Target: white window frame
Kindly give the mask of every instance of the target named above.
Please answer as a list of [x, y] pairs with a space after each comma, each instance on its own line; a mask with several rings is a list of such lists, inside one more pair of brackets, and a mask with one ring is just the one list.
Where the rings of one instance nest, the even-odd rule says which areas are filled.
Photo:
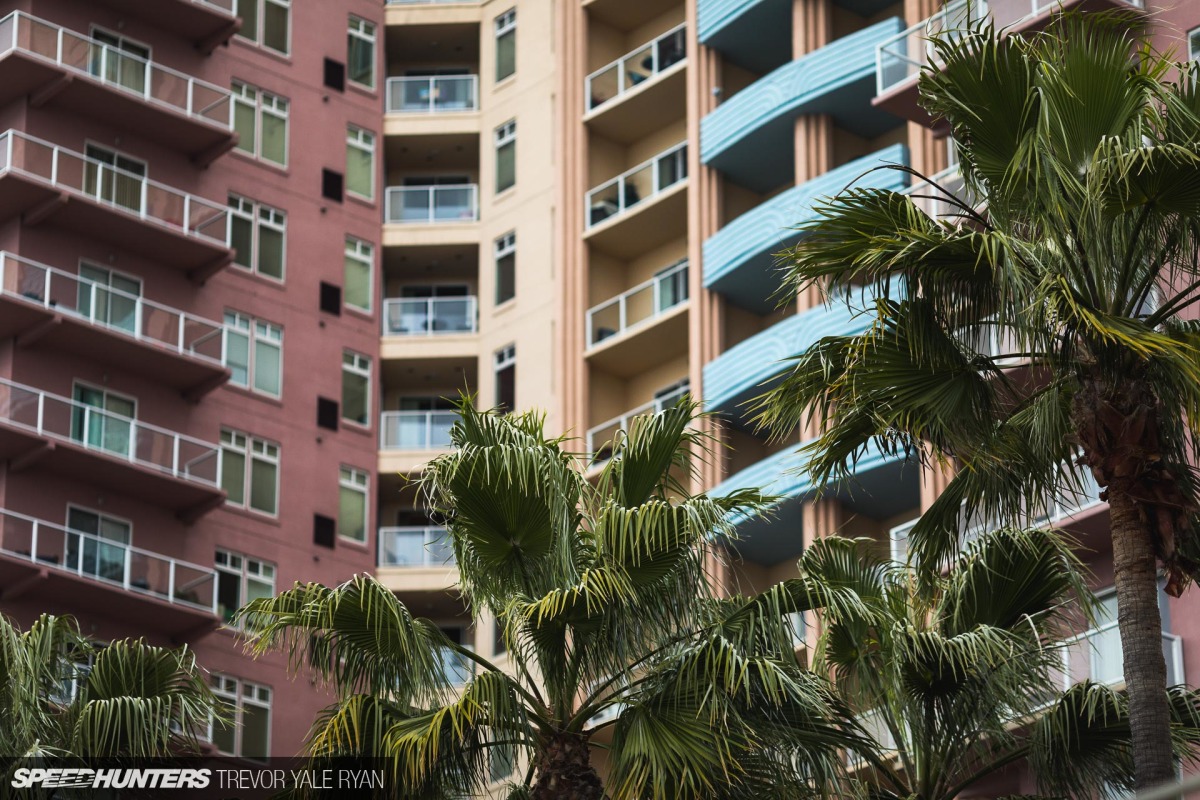
[[[235, 0], [235, 13], [242, 3], [254, 3], [257, 7], [257, 17], [258, 23], [257, 38], [252, 38], [244, 35], [239, 32], [236, 37], [243, 41], [251, 43], [268, 51], [290, 57], [292, 43], [292, 0]], [[287, 12], [286, 50], [280, 51], [264, 43], [263, 36], [265, 25], [267, 4], [285, 8]]]
[[[213, 671], [209, 678], [209, 685], [214, 695], [231, 707], [234, 742], [234, 752], [218, 751], [230, 755], [255, 761], [268, 759], [271, 754], [271, 724], [273, 720], [272, 706], [273, 694], [271, 687]], [[264, 756], [243, 756], [243, 727], [241, 719], [243, 708], [247, 704], [267, 709], [267, 740]], [[210, 718], [207, 732], [206, 741], [214, 743], [215, 720]]]
[[[227, 203], [228, 213], [250, 223], [251, 230], [250, 265], [244, 265], [233, 262], [233, 267], [279, 283], [285, 283], [287, 271], [287, 215], [286, 211], [234, 193], [229, 193]], [[280, 233], [282, 243], [280, 273], [278, 277], [262, 271], [262, 266], [259, 262], [259, 237], [261, 227], [270, 228]]]
[[[240, 139], [236, 151], [260, 161], [285, 168], [288, 166], [290, 153], [290, 99], [271, 92], [251, 83], [236, 78], [231, 81], [231, 92], [234, 102], [253, 108], [255, 125], [252, 149], [242, 148]], [[263, 115], [272, 116], [283, 121], [284, 131], [283, 161], [279, 162], [262, 154]]]
[[366, 153], [370, 156], [369, 187], [369, 192], [367, 196], [351, 190], [347, 179], [346, 186], [347, 193], [364, 200], [373, 201], [375, 196], [375, 174], [377, 169], [376, 150], [377, 137], [375, 133], [352, 124], [347, 126], [347, 177], [349, 173], [349, 154], [352, 148]]
[[1200, 61], [1200, 27], [1196, 27], [1187, 32], [1187, 38], [1189, 54], [1189, 59], [1193, 61]]
[[[339, 465], [339, 502], [338, 537], [345, 541], [364, 545], [368, 544], [370, 527], [370, 509], [369, 505], [370, 493], [370, 473], [352, 466], [344, 465]], [[353, 491], [361, 495], [363, 511], [363, 538], [359, 539], [342, 534], [340, 522], [340, 492], [344, 489]]]
[[507, 75], [502, 77], [498, 75], [499, 64], [497, 59], [496, 67], [495, 82], [499, 83], [511, 79], [517, 72], [517, 64], [515, 42], [517, 23], [516, 15], [518, 10], [514, 6], [494, 18], [494, 44], [498, 58], [499, 41], [502, 37], [510, 33], [514, 36], [514, 48], [513, 71]]
[[[515, 228], [494, 240], [494, 270], [495, 290], [493, 298], [497, 306], [503, 305], [513, 301], [516, 297], [516, 233]], [[504, 300], [498, 298], [500, 282], [499, 275], [500, 261], [509, 256], [513, 256], [513, 288], [512, 295]]]
[[[516, 364], [516, 346], [515, 341], [495, 351], [493, 359], [493, 379], [495, 394], [495, 404], [499, 405], [500, 401], [499, 394], [499, 383], [498, 376], [502, 371], [511, 367], [515, 370]], [[516, 411], [515, 402], [512, 407], [505, 409], [503, 413], [511, 413]], [[514, 380], [513, 395], [515, 400], [516, 389]]]
[[[496, 166], [496, 177], [497, 181], [495, 189], [496, 194], [501, 194], [516, 188], [517, 182], [516, 142], [517, 138], [517, 122], [515, 117], [494, 128], [494, 155]], [[513, 170], [512, 181], [508, 186], [501, 188], [499, 184], [499, 165], [501, 148], [509, 145], [513, 147]]]
[[[281, 478], [281, 448], [278, 443], [237, 430], [223, 427], [220, 433], [220, 447], [222, 460], [225, 451], [234, 451], [242, 454], [245, 460], [243, 494], [243, 502], [239, 503], [227, 498], [226, 505], [271, 518], [277, 518], [279, 514]], [[251, 500], [253, 493], [253, 464], [256, 460], [275, 465], [274, 512], [265, 511], [251, 506]]]
[[[247, 382], [242, 384], [230, 379], [233, 384], [260, 395], [276, 398], [282, 397], [283, 381], [283, 329], [280, 325], [248, 315], [232, 309], [226, 309], [224, 313], [224, 334], [222, 342], [222, 364], [229, 366], [229, 335], [245, 336], [247, 340]], [[255, 384], [258, 368], [256, 357], [257, 345], [260, 340], [278, 349], [279, 355], [278, 393], [271, 393], [260, 388]]]
[[365, 423], [346, 416], [346, 406], [344, 392], [341, 401], [340, 413], [342, 422], [362, 427], [370, 427], [370, 422], [372, 418], [372, 374], [372, 361], [369, 356], [344, 348], [343, 353], [342, 369], [343, 375], [348, 372], [366, 378], [366, 388], [365, 392], [366, 404]]
[[[348, 37], [358, 39], [369, 44], [371, 51], [371, 66], [370, 83], [364, 83], [348, 78], [348, 82], [356, 86], [373, 91], [377, 83], [377, 68], [376, 64], [378, 56], [377, 41], [377, 24], [355, 15], [350, 15], [348, 25]], [[347, 75], [349, 75], [350, 53], [348, 45], [347, 58]]]
[[[347, 293], [343, 293], [344, 305], [350, 308], [368, 313], [373, 312], [374, 286], [373, 281], [375, 244], [351, 235], [345, 235], [345, 258], [359, 262], [367, 267], [368, 275], [367, 283], [368, 289], [366, 307], [360, 306], [349, 302]], [[345, 274], [342, 279], [345, 281]]]
[[[276, 584], [277, 565], [273, 562], [253, 557], [241, 552], [219, 547], [215, 550], [214, 567], [218, 573], [233, 576], [238, 580], [239, 607], [245, 605], [249, 594], [247, 590], [249, 581], [253, 580], [270, 585], [270, 595], [274, 596]], [[244, 628], [244, 622], [237, 627]], [[218, 575], [218, 587], [221, 579]]]

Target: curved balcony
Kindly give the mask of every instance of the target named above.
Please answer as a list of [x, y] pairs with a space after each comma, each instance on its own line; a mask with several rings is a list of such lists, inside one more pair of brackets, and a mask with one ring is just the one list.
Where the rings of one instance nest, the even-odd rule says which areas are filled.
[[585, 93], [587, 108], [584, 119], [591, 129], [609, 139], [624, 144], [636, 141], [686, 115], [684, 72], [686, 64], [686, 24], [680, 24], [592, 73], [585, 80]]
[[769, 71], [792, 57], [792, 42], [793, 10], [791, 3], [777, 0], [697, 0], [696, 9], [698, 38], [701, 43], [722, 53], [724, 57], [746, 68], [759, 73]]
[[707, 165], [720, 170], [738, 183], [758, 192], [766, 192], [780, 184], [780, 176], [794, 175], [794, 119], [803, 114], [831, 114], [840, 127], [865, 138], [873, 138], [898, 123], [894, 116], [873, 106], [876, 45], [900, 31], [903, 25], [899, 18], [890, 18], [837, 40], [771, 72], [721, 104], [700, 121], [701, 160]]
[[793, 227], [814, 218], [812, 207], [814, 201], [836, 194], [853, 182], [856, 187], [902, 190], [907, 180], [907, 174], [896, 170], [878, 170], [864, 174], [882, 164], [908, 164], [908, 151], [903, 145], [894, 145], [867, 156], [850, 162], [812, 180], [783, 192], [730, 222], [704, 243], [704, 285], [711, 290], [719, 292], [740, 306], [762, 314], [774, 306], [772, 296], [778, 288], [779, 278], [775, 270], [775, 253], [799, 237]]
[[96, 0], [101, 3], [117, 10], [143, 19], [156, 27], [181, 36], [195, 45], [203, 53], [210, 53], [219, 45], [228, 41], [240, 29], [240, 21], [235, 12], [235, 0], [158, 0], [148, 3], [143, 0]]
[[688, 261], [684, 259], [631, 289], [592, 308], [587, 313], [588, 361], [615, 375], [628, 378], [687, 349]]
[[620, 432], [626, 431], [633, 418], [637, 416], [656, 414], [672, 407], [682, 398], [690, 393], [690, 386], [685, 382], [683, 386], [628, 411], [588, 430], [586, 437], [587, 453], [591, 455], [593, 464], [609, 460], [612, 456], [612, 445]]
[[223, 325], [27, 259], [0, 250], [0, 339], [16, 336], [18, 345], [38, 344], [52, 346], [98, 362], [112, 364], [180, 390], [193, 400], [227, 381], [231, 372], [222, 363], [222, 349], [225, 329]]
[[233, 253], [228, 244], [228, 208], [15, 130], [0, 133], [0, 221], [20, 215], [23, 223], [32, 226], [52, 216], [57, 225], [82, 235], [113, 242], [167, 266], [183, 269], [193, 280], [202, 281], [232, 262]]
[[221, 487], [221, 459], [219, 446], [6, 379], [0, 379], [0, 459], [8, 459], [10, 470], [19, 471], [33, 465], [88, 483], [113, 490], [177, 512], [182, 519], [190, 520], [223, 503], [225, 495]]
[[82, 607], [101, 609], [109, 617], [135, 619], [148, 628], [175, 634], [217, 627], [216, 572], [213, 567], [194, 564], [0, 508], [0, 584], [5, 586], [5, 600], [21, 595]]
[[687, 143], [683, 142], [624, 172], [587, 193], [585, 204], [588, 210], [585, 240], [619, 258], [628, 258], [683, 234], [686, 229], [686, 205]]

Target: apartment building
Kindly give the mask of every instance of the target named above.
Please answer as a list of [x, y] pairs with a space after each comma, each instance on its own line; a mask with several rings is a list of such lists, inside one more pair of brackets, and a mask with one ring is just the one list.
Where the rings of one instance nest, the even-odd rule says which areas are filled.
[[237, 727], [208, 731], [212, 752], [250, 759], [296, 753], [315, 712], [328, 701], [304, 679], [292, 682], [280, 657], [250, 661], [225, 623], [238, 605], [304, 579], [332, 584], [375, 567], [379, 359], [382, 174], [383, 8], [374, 1], [242, 0], [16, 0], [0, 16], [0, 455], [0, 610], [27, 625], [39, 613], [73, 614], [98, 644], [126, 636], [193, 648], [219, 694], [236, 707]]

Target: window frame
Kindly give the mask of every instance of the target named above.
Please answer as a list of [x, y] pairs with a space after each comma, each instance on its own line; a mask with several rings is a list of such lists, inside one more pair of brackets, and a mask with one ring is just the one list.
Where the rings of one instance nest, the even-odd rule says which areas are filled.
[[[342, 422], [364, 428], [369, 429], [372, 417], [372, 400], [371, 402], [373, 362], [370, 356], [348, 349], [343, 349], [342, 371], [343, 379], [343, 386], [339, 414]], [[366, 384], [364, 395], [366, 404], [365, 415], [365, 422], [361, 422], [357, 419], [346, 416], [345, 377], [347, 372], [365, 378]], [[365, 368], [361, 365], [365, 361]]]
[[514, 342], [500, 348], [493, 353], [493, 377], [495, 393], [495, 406], [501, 407], [500, 386], [499, 377], [502, 371], [513, 369], [512, 390], [512, 400], [511, 407], [501, 408], [501, 413], [511, 413], [515, 411], [516, 389], [515, 383], [516, 377], [516, 343]]
[[1189, 60], [1200, 62], [1200, 25], [1188, 31], [1186, 35], [1188, 50]]
[[[345, 190], [347, 194], [360, 199], [373, 202], [376, 194], [377, 148], [377, 135], [368, 129], [352, 124], [347, 124], [346, 144], [347, 148]], [[369, 155], [370, 159], [369, 182], [369, 194], [364, 195], [352, 189], [350, 179], [350, 154], [352, 149], [356, 149]]]
[[[231, 217], [230, 227], [232, 228], [232, 218], [236, 217], [249, 222], [251, 232], [250, 265], [239, 264], [236, 259], [230, 265], [235, 268], [281, 284], [286, 283], [287, 267], [287, 211], [233, 192], [229, 192], [226, 206]], [[281, 238], [280, 274], [278, 277], [263, 271], [259, 258], [260, 250], [260, 227], [265, 227], [277, 231]]]
[[[495, 177], [495, 194], [499, 195], [517, 187], [517, 121], [515, 117], [494, 128], [494, 152], [496, 168]], [[511, 182], [504, 186], [500, 186], [501, 150], [506, 147], [512, 147], [512, 171]]]
[[[240, 40], [290, 59], [292, 44], [292, 0], [235, 0], [234, 11], [235, 16], [244, 17], [240, 12], [243, 3], [253, 3], [256, 8], [257, 31], [254, 39], [245, 35], [239, 30], [235, 37]], [[287, 15], [287, 22], [285, 34], [286, 44], [286, 50], [281, 51], [265, 43], [263, 33], [265, 26], [266, 8], [269, 4], [286, 9]]]
[[[493, 256], [495, 289], [494, 294], [494, 305], [500, 306], [513, 301], [517, 296], [516, 283], [516, 256], [517, 252], [516, 237], [516, 230], [512, 229], [494, 240]], [[504, 298], [500, 298], [500, 288], [502, 283], [500, 277], [501, 261], [511, 256], [512, 260], [511, 294]]]
[[[234, 741], [233, 752], [216, 749], [220, 753], [257, 762], [267, 761], [271, 754], [273, 689], [265, 684], [239, 678], [223, 673], [212, 671], [209, 676], [209, 686], [214, 696], [230, 707], [232, 719], [230, 725], [233, 731]], [[248, 756], [244, 754], [244, 725], [242, 720], [243, 708], [248, 699], [250, 705], [266, 709], [267, 715], [265, 753], [261, 756]], [[207, 729], [206, 741], [216, 745], [214, 734], [215, 720], [210, 717]], [[260, 691], [265, 691], [267, 695], [266, 701], [260, 698]]]
[[[499, 84], [513, 77], [517, 71], [516, 32], [517, 24], [517, 9], [515, 6], [494, 17], [494, 41], [496, 61], [495, 65], [495, 83]], [[500, 75], [500, 40], [505, 36], [511, 34], [513, 41], [513, 55], [511, 71], [504, 75]]]
[[[243, 481], [243, 502], [239, 503], [226, 497], [225, 505], [266, 517], [277, 519], [279, 515], [281, 488], [281, 447], [279, 443], [235, 429], [221, 426], [219, 446], [222, 460], [226, 451], [238, 452], [243, 455], [245, 462]], [[274, 465], [275, 471], [273, 511], [265, 511], [251, 505], [253, 493], [253, 463], [256, 459]], [[221, 465], [224, 480], [224, 460]], [[243, 440], [242, 444], [237, 443], [239, 437]]]
[[[370, 472], [342, 463], [339, 467], [339, 510], [337, 522], [337, 532], [338, 538], [344, 541], [365, 546], [369, 544], [370, 520]], [[361, 497], [363, 514], [363, 537], [359, 539], [342, 533], [341, 506], [341, 498], [343, 489], [358, 493]]]
[[[343, 305], [351, 309], [369, 314], [373, 313], [374, 303], [374, 283], [375, 244], [347, 233], [345, 237], [345, 242], [343, 285]], [[365, 265], [367, 270], [367, 298], [365, 307], [349, 302], [349, 292], [345, 290], [349, 283], [345, 270], [349, 266], [345, 264], [349, 259]]]
[[[247, 340], [247, 381], [244, 385], [239, 383], [231, 376], [230, 381], [233, 385], [260, 395], [277, 399], [282, 399], [284, 373], [283, 340], [284, 330], [281, 325], [232, 309], [225, 309], [223, 319], [222, 364], [229, 367], [229, 339], [231, 335], [244, 336]], [[260, 339], [269, 346], [275, 346], [279, 354], [278, 360], [279, 366], [277, 379], [280, 392], [274, 394], [258, 387], [256, 381], [258, 372], [257, 355], [257, 345]], [[278, 333], [276, 337], [269, 336], [273, 331]], [[260, 332], [260, 327], [267, 329]]]
[[[218, 546], [215, 550], [214, 561], [214, 570], [218, 573], [217, 586], [219, 598], [220, 575], [234, 576], [238, 581], [238, 589], [239, 607], [245, 604], [248, 594], [247, 587], [250, 580], [257, 580], [270, 585], [269, 596], [274, 596], [276, 588], [276, 579], [279, 567], [276, 563], [248, 555], [242, 552]], [[270, 570], [270, 575], [252, 574], [250, 570], [250, 563], [256, 564], [261, 568], [265, 567]], [[230, 620], [225, 620], [224, 624], [242, 629], [246, 628], [244, 622], [234, 626]], [[239, 561], [237, 565], [232, 564], [234, 560]]]
[[[378, 82], [377, 70], [378, 48], [378, 27], [376, 23], [351, 13], [348, 21], [347, 76], [347, 82], [357, 87], [374, 92]], [[361, 42], [365, 42], [370, 48], [371, 57], [370, 76], [370, 83], [364, 83], [350, 77], [353, 60], [351, 56], [351, 44], [353, 39], [357, 39]], [[364, 28], [369, 28], [369, 32], [365, 31]]]
[[[290, 160], [290, 98], [275, 93], [250, 82], [235, 78], [231, 78], [231, 95], [235, 106], [233, 115], [235, 132], [238, 132], [240, 137], [234, 151], [259, 161], [286, 169]], [[263, 155], [262, 148], [263, 118], [265, 114], [282, 120], [284, 132], [283, 141], [283, 160], [279, 161]], [[254, 113], [254, 140], [251, 149], [242, 148], [242, 139], [236, 128], [236, 107], [239, 103], [252, 109]]]

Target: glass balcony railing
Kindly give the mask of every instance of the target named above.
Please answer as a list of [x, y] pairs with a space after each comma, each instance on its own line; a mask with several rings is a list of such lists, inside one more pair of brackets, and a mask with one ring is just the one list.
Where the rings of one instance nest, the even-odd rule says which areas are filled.
[[384, 411], [381, 416], [381, 448], [387, 450], [429, 450], [446, 449], [451, 446], [450, 429], [458, 418], [458, 412], [447, 410], [435, 411]]
[[[136, 96], [148, 103], [231, 130], [233, 126], [231, 93], [228, 89], [204, 82], [87, 36], [15, 10], [0, 20], [0, 56], [9, 51], [19, 51], [51, 62], [73, 73], [101, 83], [118, 91]], [[228, 13], [229, 9], [205, 2]]]
[[234, 4], [235, 0], [191, 0], [192, 3], [199, 5], [208, 7], [222, 12], [232, 16], [234, 15]]
[[212, 487], [220, 486], [220, 451], [218, 446], [142, 422], [136, 419], [0, 378], [0, 424], [18, 428], [42, 437], [75, 444], [185, 481]]
[[931, 36], [942, 34], [953, 36], [957, 32], [964, 32], [973, 24], [985, 18], [989, 12], [986, 0], [952, 0], [934, 15], [885, 40], [878, 45], [876, 55], [876, 94], [882, 94], [918, 75], [923, 68], [932, 64], [936, 55], [933, 45], [929, 40]]
[[687, 144], [684, 142], [631, 169], [587, 193], [586, 203], [589, 210], [588, 227], [592, 227], [626, 212], [683, 180], [687, 177]]
[[956, 204], [951, 202], [945, 191], [964, 202], [969, 202], [973, 199], [965, 193], [965, 184], [958, 165], [953, 165], [931, 176], [929, 182], [923, 181], [916, 183], [905, 189], [903, 193], [908, 195], [919, 208], [934, 219], [952, 220], [963, 216], [966, 212]]
[[592, 428], [587, 433], [587, 443], [588, 453], [592, 455], [592, 463], [599, 463], [609, 460], [613, 454], [613, 445], [620, 431], [626, 431], [633, 418], [640, 415], [655, 414], [672, 407], [680, 398], [689, 393], [690, 387], [686, 384], [647, 403], [641, 405], [619, 416]]
[[170, 603], [216, 613], [216, 573], [214, 569], [171, 558], [92, 534], [73, 530], [0, 508], [0, 552], [42, 566], [50, 567], [89, 580]]
[[478, 220], [478, 186], [474, 184], [455, 185], [387, 187], [385, 195], [385, 223], [426, 224], [472, 222]]
[[447, 536], [445, 528], [437, 527], [387, 527], [379, 529], [379, 544], [378, 565], [382, 567], [437, 568], [454, 566], [455, 560], [453, 548]]
[[222, 363], [223, 325], [142, 298], [61, 270], [0, 251], [0, 294], [55, 311], [151, 345], [218, 364]]
[[478, 110], [478, 75], [458, 75], [457, 76], [397, 77], [387, 78], [386, 113], [445, 113]]
[[[1123, 654], [1118, 623], [1114, 620], [1067, 639], [1061, 652], [1063, 660], [1061, 675], [1063, 689], [1085, 680], [1112, 686], [1124, 684]], [[1164, 631], [1161, 634], [1163, 653], [1167, 668], [1167, 685], [1172, 686], [1184, 681], [1182, 639], [1177, 635]]]
[[429, 336], [447, 334], [475, 333], [477, 329], [477, 298], [473, 296], [455, 297], [409, 298], [384, 299], [384, 336]]
[[158, 183], [134, 173], [65, 149], [15, 130], [0, 133], [0, 171], [9, 172], [45, 182], [57, 188], [138, 218], [145, 222], [167, 228], [184, 235], [206, 240], [224, 247], [228, 246], [228, 211], [226, 207]]
[[680, 24], [648, 43], [619, 58], [589, 75], [585, 81], [590, 111], [620, 97], [640, 84], [685, 59], [686, 55], [686, 24]]
[[605, 340], [623, 333], [655, 318], [686, 301], [688, 297], [688, 261], [684, 259], [629, 290], [590, 309], [587, 314], [588, 338], [589, 346], [594, 346]]

